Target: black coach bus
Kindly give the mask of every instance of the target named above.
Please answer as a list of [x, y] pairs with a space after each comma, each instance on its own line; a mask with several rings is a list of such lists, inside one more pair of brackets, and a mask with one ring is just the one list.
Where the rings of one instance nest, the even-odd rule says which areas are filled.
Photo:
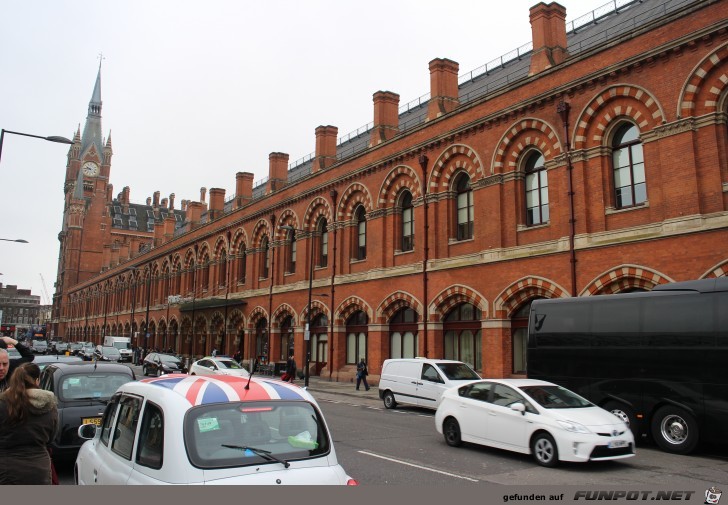
[[658, 285], [654, 291], [572, 298], [539, 299], [532, 302], [529, 318], [527, 377], [554, 382], [574, 391], [627, 421], [637, 437], [650, 435], [663, 450], [683, 454], [691, 452], [700, 440], [728, 444], [728, 277]]

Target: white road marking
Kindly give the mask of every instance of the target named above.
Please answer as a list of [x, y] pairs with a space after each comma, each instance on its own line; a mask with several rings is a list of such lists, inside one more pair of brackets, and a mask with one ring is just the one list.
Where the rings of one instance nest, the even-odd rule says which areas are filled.
[[467, 480], [473, 482], [478, 482], [477, 478], [476, 480], [468, 477], [447, 472], [403, 461], [380, 455], [367, 451], [358, 451], [359, 453], [370, 456], [405, 465], [436, 473], [437, 473], [452, 477]]

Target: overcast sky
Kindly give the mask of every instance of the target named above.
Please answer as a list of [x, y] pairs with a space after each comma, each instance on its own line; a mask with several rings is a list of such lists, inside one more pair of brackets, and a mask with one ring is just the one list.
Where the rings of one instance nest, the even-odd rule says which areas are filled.
[[[254, 172], [256, 181], [267, 176], [270, 152], [288, 152], [291, 162], [314, 152], [316, 126], [335, 125], [341, 137], [373, 120], [372, 94], [382, 89], [399, 93], [401, 106], [429, 92], [429, 60], [446, 57], [459, 63], [462, 75], [532, 40], [528, 10], [537, 0], [375, 0], [363, 1], [333, 0], [193, 0], [0, 0], [0, 128], [43, 136], [57, 135], [72, 138], [79, 125], [83, 128], [102, 52], [102, 129], [104, 137], [111, 135], [114, 152], [110, 172], [115, 195], [128, 185], [132, 202], [142, 203], [157, 190], [163, 198], [175, 192], [177, 209], [182, 199], [199, 200], [200, 188], [225, 187], [227, 197], [235, 192], [235, 172]], [[0, 238], [29, 240], [28, 244], [0, 241], [0, 282], [32, 290], [45, 303], [40, 274], [50, 297], [54, 293], [59, 249], [67, 146], [6, 133], [0, 165]], [[610, 2], [603, 0], [560, 0], [570, 21]]]

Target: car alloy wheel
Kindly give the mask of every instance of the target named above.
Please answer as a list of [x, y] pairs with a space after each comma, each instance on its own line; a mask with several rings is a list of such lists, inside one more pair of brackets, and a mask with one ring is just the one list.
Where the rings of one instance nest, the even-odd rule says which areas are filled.
[[387, 391], [384, 393], [383, 400], [385, 408], [389, 409], [393, 409], [396, 408], [397, 404], [394, 397], [392, 392], [391, 391]]
[[461, 436], [461, 432], [459, 427], [459, 423], [453, 418], [447, 418], [443, 424], [443, 434], [446, 442], [449, 446], [456, 447], [460, 446], [462, 443]]
[[558, 451], [553, 437], [547, 433], [540, 433], [534, 437], [531, 448], [534, 458], [539, 465], [546, 467], [555, 467], [558, 463]]

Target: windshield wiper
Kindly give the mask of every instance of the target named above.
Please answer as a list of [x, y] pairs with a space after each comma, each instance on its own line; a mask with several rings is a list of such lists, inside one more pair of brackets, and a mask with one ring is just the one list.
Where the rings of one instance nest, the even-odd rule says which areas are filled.
[[275, 456], [269, 451], [252, 447], [246, 446], [239, 446], [235, 445], [221, 444], [222, 447], [241, 450], [245, 451], [248, 450], [261, 457], [270, 461], [275, 461], [284, 465], [285, 469], [289, 467], [290, 463]]

